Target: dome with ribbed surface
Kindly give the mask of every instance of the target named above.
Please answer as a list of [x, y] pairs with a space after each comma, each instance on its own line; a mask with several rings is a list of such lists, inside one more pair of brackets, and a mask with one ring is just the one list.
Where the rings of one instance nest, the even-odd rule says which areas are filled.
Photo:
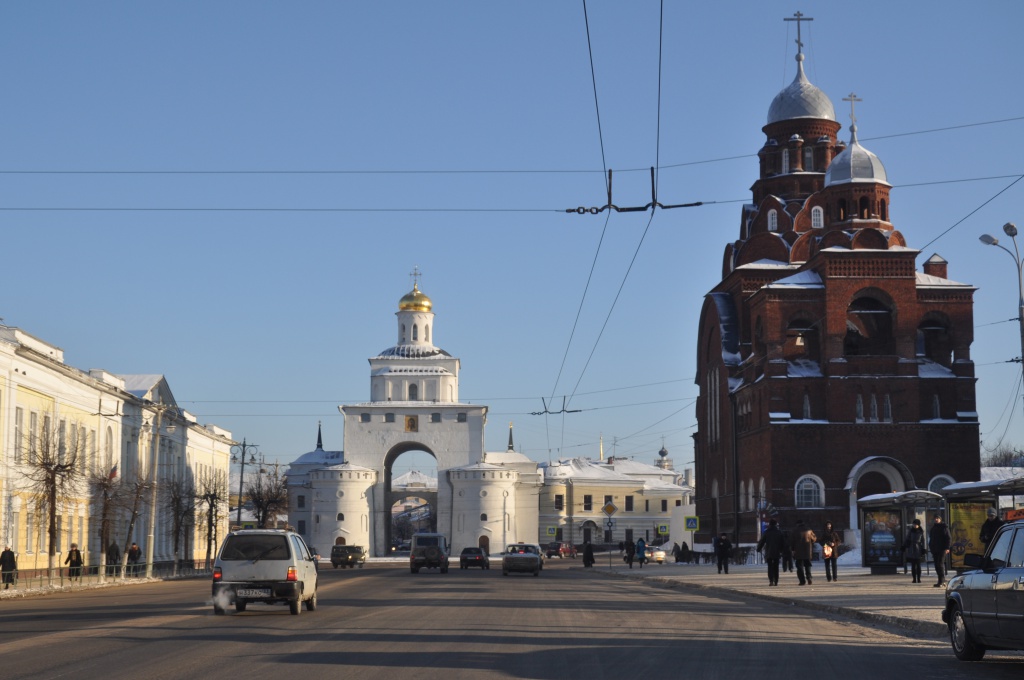
[[797, 74], [793, 82], [779, 93], [772, 102], [768, 114], [768, 124], [785, 120], [805, 118], [822, 119], [836, 121], [834, 108], [830, 99], [818, 88], [809, 82], [804, 72], [803, 65], [804, 55], [799, 52], [796, 56], [797, 64]]
[[883, 165], [876, 155], [864, 148], [857, 139], [857, 127], [854, 123], [850, 128], [851, 132], [851, 140], [848, 146], [832, 160], [825, 174], [825, 186], [856, 182], [877, 183], [889, 185], [887, 181], [887, 175]]

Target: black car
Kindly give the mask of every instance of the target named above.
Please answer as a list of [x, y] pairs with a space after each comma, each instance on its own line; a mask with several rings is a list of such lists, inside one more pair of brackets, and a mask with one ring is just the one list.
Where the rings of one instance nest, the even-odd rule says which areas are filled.
[[460, 569], [466, 569], [469, 567], [479, 567], [483, 569], [490, 569], [489, 557], [486, 552], [481, 548], [468, 547], [463, 549], [460, 555]]
[[331, 551], [331, 562], [335, 569], [340, 566], [353, 568], [358, 565], [361, 569], [365, 563], [366, 557], [366, 552], [361, 546], [349, 545], [334, 545]]
[[958, 659], [965, 661], [977, 661], [983, 657], [987, 649], [1024, 649], [1024, 519], [1003, 525], [993, 537], [984, 555], [966, 554], [963, 563], [972, 570], [952, 578], [947, 585], [945, 593], [945, 607], [941, 616], [948, 626], [953, 650]]

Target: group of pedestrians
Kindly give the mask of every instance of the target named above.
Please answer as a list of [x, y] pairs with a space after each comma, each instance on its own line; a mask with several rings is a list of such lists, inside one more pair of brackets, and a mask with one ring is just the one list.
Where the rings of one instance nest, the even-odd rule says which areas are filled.
[[[6, 545], [0, 555], [0, 580], [3, 584], [3, 589], [8, 589], [14, 584], [17, 570], [17, 558], [10, 545]], [[68, 569], [68, 579], [72, 582], [76, 581], [81, 582], [85, 566], [85, 562], [81, 551], [76, 543], [72, 543], [63, 563]], [[127, 566], [126, 576], [138, 576], [141, 571], [142, 550], [134, 541], [127, 553]], [[120, 566], [120, 552], [115, 544], [111, 543], [108, 548], [106, 555], [107, 575], [116, 575]]]
[[800, 585], [813, 585], [811, 566], [816, 544], [820, 543], [822, 560], [827, 581], [838, 581], [838, 565], [839, 547], [843, 540], [830, 521], [826, 522], [820, 537], [802, 521], [798, 522], [794, 530], [788, 535], [780, 528], [776, 519], [771, 519], [768, 526], [757, 545], [757, 550], [762, 553], [767, 565], [770, 586], [778, 586], [780, 566], [794, 568]]

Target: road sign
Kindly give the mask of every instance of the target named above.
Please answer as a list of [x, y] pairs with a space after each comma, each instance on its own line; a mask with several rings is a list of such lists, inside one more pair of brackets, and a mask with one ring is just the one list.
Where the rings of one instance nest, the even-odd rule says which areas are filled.
[[657, 533], [660, 535], [669, 535], [669, 526], [666, 524], [662, 524], [657, 526]]
[[613, 530], [615, 525], [613, 520], [609, 519], [606, 523], [606, 528], [609, 530]]
[[699, 531], [699, 518], [695, 516], [688, 516], [684, 518], [685, 526], [685, 530], [690, 531]]
[[618, 509], [613, 503], [609, 502], [603, 506], [602, 510], [606, 515], [610, 517], [616, 513]]
[[548, 536], [554, 536], [558, 533], [556, 527], [547, 527], [546, 532]]

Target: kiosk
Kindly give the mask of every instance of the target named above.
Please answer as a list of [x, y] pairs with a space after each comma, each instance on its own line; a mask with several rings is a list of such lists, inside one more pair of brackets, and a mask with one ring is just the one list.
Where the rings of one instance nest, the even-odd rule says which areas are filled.
[[951, 484], [940, 491], [945, 499], [948, 511], [948, 522], [952, 538], [951, 554], [953, 569], [964, 570], [963, 558], [967, 553], [984, 554], [986, 546], [980, 541], [980, 531], [989, 508], [1005, 508], [1001, 516], [1005, 520], [1024, 519], [1024, 508], [1018, 507], [1024, 500], [1024, 477], [1005, 479]]
[[923, 525], [927, 526], [926, 520], [929, 513], [941, 511], [944, 505], [944, 498], [939, 494], [925, 490], [917, 490], [867, 496], [858, 500], [858, 510], [860, 515], [862, 566], [870, 568], [872, 574], [895, 574], [898, 568], [906, 566], [902, 549], [903, 539], [913, 519], [921, 519]]

